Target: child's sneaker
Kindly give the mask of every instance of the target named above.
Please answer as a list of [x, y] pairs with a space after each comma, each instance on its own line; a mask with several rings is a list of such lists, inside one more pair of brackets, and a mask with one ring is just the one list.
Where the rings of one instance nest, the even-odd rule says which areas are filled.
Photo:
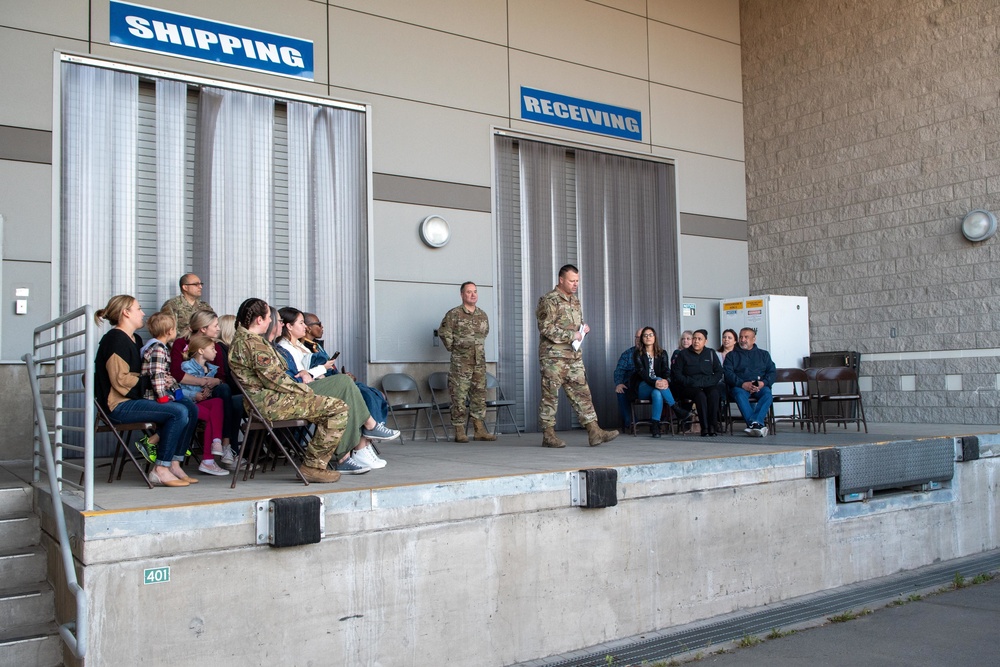
[[221, 467], [225, 468], [226, 470], [233, 471], [237, 469], [236, 461], [232, 451], [230, 448], [226, 448], [222, 455], [220, 462]]
[[229, 472], [218, 466], [214, 460], [208, 459], [210, 460], [203, 460], [198, 468], [199, 472], [217, 476], [227, 476]]
[[156, 459], [156, 444], [151, 442], [148, 435], [145, 435], [134, 443], [140, 455], [149, 463], [155, 463]]

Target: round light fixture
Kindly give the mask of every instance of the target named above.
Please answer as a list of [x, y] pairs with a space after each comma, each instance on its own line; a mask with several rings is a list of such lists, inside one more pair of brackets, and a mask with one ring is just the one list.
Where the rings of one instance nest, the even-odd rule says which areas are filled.
[[998, 226], [996, 217], [993, 213], [983, 210], [974, 210], [967, 214], [963, 220], [961, 226], [961, 230], [966, 239], [973, 242], [978, 242], [986, 240], [993, 236], [997, 231]]
[[419, 230], [421, 240], [428, 246], [434, 248], [439, 248], [444, 246], [450, 241], [450, 228], [446, 220], [438, 215], [430, 215], [423, 220], [420, 225]]

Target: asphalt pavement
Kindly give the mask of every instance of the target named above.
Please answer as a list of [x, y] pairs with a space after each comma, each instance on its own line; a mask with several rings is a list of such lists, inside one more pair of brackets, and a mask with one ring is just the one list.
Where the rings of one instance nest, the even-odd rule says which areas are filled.
[[925, 596], [918, 601], [875, 609], [871, 613], [844, 622], [830, 623], [743, 648], [737, 648], [722, 654], [712, 654], [693, 664], [717, 667], [799, 667], [806, 665], [813, 667], [884, 667], [924, 665], [969, 666], [1000, 665], [1000, 577], [987, 582]]

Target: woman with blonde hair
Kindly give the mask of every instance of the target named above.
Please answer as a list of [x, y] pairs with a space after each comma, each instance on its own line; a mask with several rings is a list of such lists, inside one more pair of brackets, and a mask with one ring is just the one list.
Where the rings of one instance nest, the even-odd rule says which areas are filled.
[[[243, 397], [235, 391], [229, 381], [229, 368], [227, 358], [227, 352], [219, 341], [220, 331], [219, 316], [212, 310], [201, 310], [193, 313], [188, 323], [189, 333], [187, 337], [180, 337], [175, 340], [171, 348], [171, 373], [181, 386], [191, 386], [205, 388], [210, 392], [212, 398], [220, 398], [223, 406], [223, 430], [222, 453], [217, 463], [227, 470], [235, 470], [237, 465], [231, 445], [238, 442], [240, 424], [243, 417]], [[215, 349], [215, 358], [219, 368], [214, 377], [192, 375], [184, 371], [183, 366], [189, 342], [195, 335], [203, 335], [213, 340]]]
[[149, 483], [177, 487], [189, 486], [188, 477], [181, 468], [185, 449], [193, 436], [197, 420], [197, 407], [188, 401], [156, 402], [143, 397], [150, 379], [142, 374], [141, 339], [135, 332], [143, 326], [145, 315], [136, 299], [129, 295], [118, 295], [111, 298], [106, 306], [95, 313], [95, 321], [100, 325], [104, 319], [114, 326], [100, 340], [95, 361], [95, 398], [114, 423], [124, 423], [149, 421], [158, 424], [157, 459], [148, 476]]

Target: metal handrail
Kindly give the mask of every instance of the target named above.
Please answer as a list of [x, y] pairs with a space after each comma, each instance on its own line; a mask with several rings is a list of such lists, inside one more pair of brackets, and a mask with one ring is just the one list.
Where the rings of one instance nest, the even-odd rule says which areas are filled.
[[[33, 464], [33, 482], [40, 483], [40, 459], [43, 458], [54, 515], [54, 521], [67, 589], [73, 595], [76, 605], [76, 620], [61, 624], [59, 628], [60, 635], [75, 657], [82, 659], [86, 656], [89, 624], [89, 600], [86, 591], [79, 585], [69, 539], [61, 488], [64, 482], [72, 487], [81, 488], [78, 484], [62, 479], [62, 434], [64, 429], [78, 431], [79, 427], [63, 426], [63, 381], [65, 377], [84, 373], [64, 373], [63, 363], [65, 359], [82, 355], [78, 350], [63, 354], [63, 342], [78, 337], [80, 332], [65, 336], [63, 330], [66, 323], [83, 316], [84, 359], [94, 359], [95, 345], [95, 328], [92, 322], [93, 308], [89, 304], [35, 329], [33, 352], [55, 345], [54, 352], [45, 358], [45, 362], [54, 364], [56, 372], [43, 374], [47, 378], [53, 378], [55, 383], [54, 391], [45, 393], [55, 397], [54, 412], [55, 446], [50, 438], [46, 409], [39, 386], [39, 375], [34, 354], [27, 354], [22, 357], [27, 367], [35, 420], [35, 430]], [[94, 419], [93, 382], [84, 382], [83, 435], [83, 472], [84, 506], [87, 511], [93, 510], [94, 444]], [[51, 340], [41, 341], [42, 335], [54, 330], [55, 334]], [[70, 468], [79, 469], [77, 464], [67, 464]]]

